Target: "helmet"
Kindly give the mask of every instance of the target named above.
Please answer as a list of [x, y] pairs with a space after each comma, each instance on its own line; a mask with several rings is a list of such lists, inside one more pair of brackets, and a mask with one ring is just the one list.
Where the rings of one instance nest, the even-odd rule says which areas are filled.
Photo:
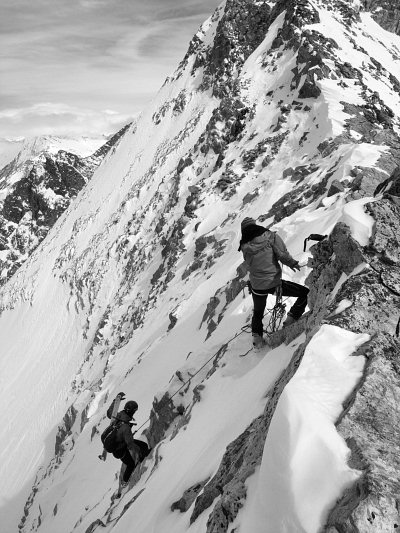
[[138, 406], [137, 402], [133, 401], [129, 401], [125, 403], [124, 410], [128, 415], [133, 416], [133, 414], [137, 411], [138, 407]]

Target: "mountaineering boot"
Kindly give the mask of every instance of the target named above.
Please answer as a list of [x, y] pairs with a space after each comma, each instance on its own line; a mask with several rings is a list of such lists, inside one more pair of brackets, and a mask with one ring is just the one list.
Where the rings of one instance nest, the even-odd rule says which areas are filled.
[[252, 335], [253, 339], [253, 347], [256, 349], [260, 349], [266, 345], [266, 342], [264, 338], [258, 334], [257, 333], [253, 333]]
[[119, 484], [118, 490], [116, 496], [116, 498], [120, 498], [124, 492], [127, 492], [127, 490], [125, 490], [129, 488], [129, 481], [125, 482], [126, 481], [121, 481]]
[[283, 328], [291, 325], [297, 321], [291, 314], [288, 314], [282, 326]]

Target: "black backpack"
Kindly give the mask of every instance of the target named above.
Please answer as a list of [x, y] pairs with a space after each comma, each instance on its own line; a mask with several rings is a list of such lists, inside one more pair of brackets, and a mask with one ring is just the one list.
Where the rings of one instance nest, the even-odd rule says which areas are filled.
[[122, 450], [125, 446], [125, 444], [119, 440], [118, 435], [118, 431], [121, 426], [122, 422], [113, 422], [105, 429], [101, 435], [101, 439], [104, 448], [107, 452], [119, 455]]

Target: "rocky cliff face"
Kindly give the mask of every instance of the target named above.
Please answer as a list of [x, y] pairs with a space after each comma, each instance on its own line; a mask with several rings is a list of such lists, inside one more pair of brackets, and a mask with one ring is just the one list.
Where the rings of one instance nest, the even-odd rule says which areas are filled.
[[360, 3], [360, 7], [365, 9], [366, 11], [370, 11], [374, 19], [384, 28], [388, 31], [396, 33], [398, 36], [400, 33], [400, 9], [397, 2], [394, 0], [365, 0]]
[[115, 147], [129, 126], [128, 124], [90, 156], [82, 157], [60, 149], [54, 154], [44, 151], [26, 160], [18, 156], [0, 171], [0, 285], [5, 283], [23, 263], [44, 238], [57, 220], [88, 181], [109, 151]]
[[[30, 446], [36, 450], [57, 422], [57, 436], [36, 479], [19, 526], [21, 531], [55, 532], [60, 527], [75, 533], [110, 531], [124, 533], [131, 526], [138, 532], [248, 533], [249, 507], [255, 502], [254, 485], [264, 468], [267, 480], [274, 476], [272, 433], [282, 421], [282, 404], [288, 401], [288, 390], [298, 376], [314, 372], [308, 361], [317, 337], [322, 335], [321, 359], [330, 346], [325, 331], [344, 331], [359, 339], [349, 359], [365, 361], [357, 380], [332, 414], [332, 433], [345, 449], [337, 487], [321, 504], [317, 522], [307, 526], [293, 503], [294, 489], [271, 511], [279, 526], [268, 516], [256, 531], [358, 532], [395, 530], [400, 525], [398, 496], [399, 312], [399, 214], [400, 113], [399, 40], [379, 27], [364, 10], [372, 9], [377, 21], [397, 6], [387, 3], [332, 2], [229, 0], [199, 29], [176, 73], [167, 80], [153, 104], [141, 116], [136, 130], [121, 140], [119, 151], [100, 168], [39, 249], [0, 292], [0, 323], [29, 306], [27, 313], [52, 307], [46, 317], [63, 338], [50, 343], [47, 330], [35, 337], [42, 350], [25, 354], [43, 369], [53, 365], [54, 346], [59, 351], [58, 372], [40, 377], [49, 390], [41, 408], [46, 413], [48, 394], [54, 396], [52, 425], [41, 417], [47, 432]], [[308, 262], [308, 278], [291, 277], [310, 286], [309, 312], [294, 326], [269, 336], [270, 351], [259, 358], [250, 352], [249, 326], [251, 300], [243, 292], [246, 271], [237, 250], [240, 220], [249, 215], [280, 233], [297, 259]], [[139, 401], [145, 435], [153, 450], [147, 461], [138, 468], [121, 503], [108, 498], [115, 469], [107, 463], [99, 474], [93, 458], [104, 422], [104, 404], [119, 390], [131, 391]], [[295, 456], [288, 453], [277, 478], [299, 478], [299, 494], [318, 468], [308, 457], [296, 471]], [[280, 435], [279, 447], [290, 448], [301, 433], [296, 425]], [[316, 231], [328, 237], [304, 253], [303, 240]], [[318, 421], [311, 420], [305, 431], [307, 446], [318, 429]], [[326, 389], [311, 401], [325, 405]], [[90, 497], [80, 495], [80, 485], [89, 486]], [[75, 187], [77, 173], [70, 171], [69, 185]], [[51, 294], [39, 289], [51, 279]], [[103, 177], [115, 169], [112, 183]], [[34, 316], [28, 328], [40, 327]], [[332, 481], [321, 477], [325, 488]], [[19, 353], [16, 340], [11, 353]], [[12, 203], [8, 209], [19, 216]], [[59, 388], [67, 400], [61, 402]], [[319, 443], [325, 451], [330, 443]]]

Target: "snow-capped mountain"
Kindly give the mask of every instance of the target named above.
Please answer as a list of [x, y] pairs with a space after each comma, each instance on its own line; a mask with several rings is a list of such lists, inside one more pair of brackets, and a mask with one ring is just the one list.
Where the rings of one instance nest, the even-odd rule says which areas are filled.
[[117, 143], [129, 126], [125, 126], [108, 140], [87, 138], [78, 139], [50, 137], [47, 136], [26, 140], [18, 154], [0, 172], [0, 285], [6, 282], [44, 238], [57, 219], [90, 178], [95, 170], [101, 163], [106, 155]]
[[[1, 394], [1, 490], [0, 517], [5, 531], [52, 533], [162, 533], [292, 533], [392, 531], [400, 525], [398, 506], [399, 466], [399, 405], [400, 213], [400, 38], [397, 34], [398, 8], [394, 2], [226, 0], [199, 29], [177, 71], [168, 78], [155, 99], [120, 140], [116, 153], [110, 153], [32, 254], [0, 291]], [[241, 219], [250, 215], [279, 233], [295, 258], [305, 265], [299, 273], [284, 270], [284, 278], [310, 286], [309, 311], [298, 323], [270, 335], [269, 347], [259, 354], [252, 351], [249, 324], [252, 309], [242, 257], [238, 250]], [[108, 425], [105, 413], [111, 399], [120, 391], [138, 402], [137, 438], [146, 439], [153, 451], [134, 474], [122, 499], [114, 499], [120, 462], [111, 457], [102, 463], [100, 433]], [[310, 248], [309, 234], [328, 236]]]
[[24, 139], [9, 139], [0, 137], [0, 169], [1, 169], [15, 158], [23, 146], [24, 142]]

